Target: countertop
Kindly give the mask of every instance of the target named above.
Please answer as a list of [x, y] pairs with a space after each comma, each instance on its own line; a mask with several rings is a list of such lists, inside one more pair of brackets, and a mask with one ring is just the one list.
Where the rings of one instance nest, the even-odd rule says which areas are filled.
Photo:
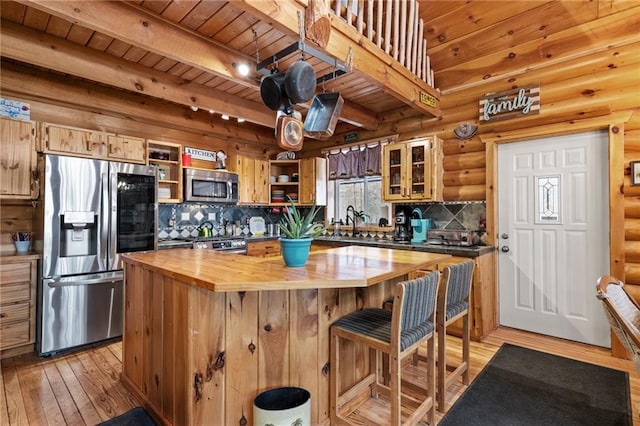
[[286, 267], [281, 257], [254, 257], [211, 250], [171, 249], [153, 252], [133, 253], [122, 255], [123, 262], [136, 265], [214, 292], [280, 290], [365, 287], [424, 268], [448, 259], [449, 255], [437, 253], [429, 253], [353, 245], [311, 252], [307, 264], [303, 267]]
[[341, 237], [316, 237], [313, 242], [331, 244], [358, 245], [365, 246], [386, 248], [435, 253], [442, 253], [456, 256], [475, 257], [495, 251], [495, 247], [491, 246], [468, 246], [470, 247], [441, 245], [421, 243], [397, 242], [390, 240], [375, 239], [365, 238]]
[[25, 253], [19, 253], [14, 250], [9, 250], [5, 251], [0, 251], [0, 263], [4, 264], [17, 263], [32, 260], [38, 260], [42, 257], [40, 253], [33, 251], [29, 251]]

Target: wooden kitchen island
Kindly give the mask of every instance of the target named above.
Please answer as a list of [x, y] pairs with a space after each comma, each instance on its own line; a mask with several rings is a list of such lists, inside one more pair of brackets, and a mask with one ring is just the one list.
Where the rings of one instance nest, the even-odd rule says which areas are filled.
[[[264, 390], [282, 386], [295, 386], [307, 389], [312, 397], [311, 424], [329, 424], [329, 329], [332, 322], [346, 314], [364, 307], [380, 307], [384, 299], [390, 295], [394, 284], [407, 278], [407, 274], [448, 259], [450, 255], [369, 247], [350, 246], [312, 252], [306, 267], [286, 268], [281, 257], [260, 258], [207, 250], [175, 249], [124, 255], [126, 297], [122, 381], [156, 417], [168, 424], [207, 425], [253, 425], [253, 399]], [[353, 346], [344, 345], [342, 373], [347, 386], [368, 370], [368, 352]]]

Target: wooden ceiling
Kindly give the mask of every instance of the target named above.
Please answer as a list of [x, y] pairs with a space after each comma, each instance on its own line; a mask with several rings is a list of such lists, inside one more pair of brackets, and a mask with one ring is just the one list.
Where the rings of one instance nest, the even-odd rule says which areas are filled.
[[[248, 77], [239, 76], [236, 65], [245, 62], [254, 65], [298, 41], [298, 37], [283, 22], [297, 22], [294, 14], [311, 0], [237, 0], [233, 1], [167, 0], [110, 2], [98, 1], [21, 1], [2, 1], [2, 57], [13, 62], [30, 64], [76, 78], [178, 104], [187, 109], [191, 107], [242, 118], [271, 132], [275, 124], [275, 113], [263, 105], [260, 94], [260, 74], [254, 70]], [[544, 52], [532, 50], [527, 56], [509, 55], [509, 49], [536, 42], [571, 25], [595, 19], [605, 3], [612, 7], [615, 2], [499, 1], [449, 1], [419, 0], [419, 14], [425, 24], [425, 37], [435, 76], [435, 86], [445, 95], [490, 81], [498, 71], [501, 78], [510, 72], [522, 72]], [[369, 76], [366, 68], [362, 67], [324, 84], [323, 89], [340, 92], [346, 101], [336, 133], [358, 128], [375, 131], [381, 121], [425, 114], [422, 110], [393, 91], [374, 68]], [[319, 76], [334, 70], [333, 66], [316, 58], [307, 56]], [[297, 53], [277, 62], [282, 71], [300, 57]]]

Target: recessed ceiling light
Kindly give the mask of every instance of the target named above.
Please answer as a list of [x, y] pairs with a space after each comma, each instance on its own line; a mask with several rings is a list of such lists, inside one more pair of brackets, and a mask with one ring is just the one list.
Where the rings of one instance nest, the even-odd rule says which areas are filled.
[[246, 121], [245, 120], [244, 118], [239, 118], [237, 119], [238, 123], [242, 123]]
[[225, 114], [224, 114], [220, 117], [224, 120], [229, 120], [229, 115]]
[[214, 109], [210, 109], [207, 111], [211, 114], [214, 114], [215, 112], [215, 110]]
[[199, 109], [197, 105], [192, 105], [190, 108], [191, 110], [195, 112], [199, 110], [197, 109]]

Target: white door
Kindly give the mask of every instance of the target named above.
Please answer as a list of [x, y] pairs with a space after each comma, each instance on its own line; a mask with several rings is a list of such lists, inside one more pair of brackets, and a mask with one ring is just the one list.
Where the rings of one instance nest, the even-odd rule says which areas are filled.
[[603, 346], [610, 346], [609, 328], [599, 301], [595, 298], [595, 282], [600, 275], [609, 273], [608, 192], [608, 135], [602, 131], [499, 145], [498, 150], [498, 215], [499, 321], [501, 325], [581, 342]]

